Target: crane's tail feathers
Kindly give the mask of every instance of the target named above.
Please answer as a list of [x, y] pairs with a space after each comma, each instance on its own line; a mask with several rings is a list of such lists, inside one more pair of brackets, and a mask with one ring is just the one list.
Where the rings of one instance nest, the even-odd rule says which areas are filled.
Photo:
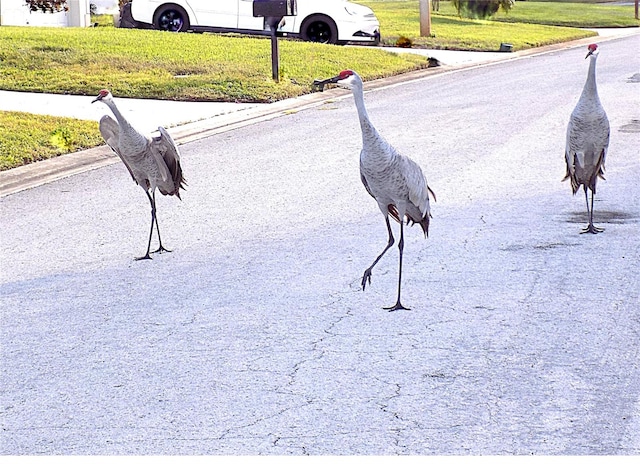
[[[430, 215], [426, 215], [422, 220], [417, 222], [420, 225], [422, 229], [425, 236], [426, 237], [428, 237], [428, 233], [430, 221]], [[410, 219], [412, 221], [411, 225], [415, 224], [416, 222], [411, 218], [409, 218], [408, 220], [408, 224]]]
[[419, 224], [421, 227], [426, 238], [427, 236], [428, 238], [428, 233], [431, 215], [427, 213], [421, 220], [417, 221], [412, 217], [408, 215], [407, 216], [407, 224], [408, 226], [412, 226], [415, 224]]
[[181, 183], [181, 184], [172, 191], [168, 191], [163, 189], [158, 188], [163, 195], [175, 196], [179, 199], [181, 200], [180, 192], [180, 188], [181, 189], [185, 190], [184, 186], [184, 182]]
[[604, 176], [606, 151], [603, 149], [601, 152], [597, 162], [598, 162], [597, 169], [597, 173], [593, 180], [594, 186], [597, 177], [602, 178], [600, 179], [606, 180]]
[[180, 189], [185, 190], [185, 186], [188, 185], [185, 180], [182, 176], [182, 172], [178, 165], [178, 169], [174, 178], [174, 187], [173, 191], [169, 191], [164, 189], [159, 188], [160, 192], [164, 195], [175, 196], [181, 200]]
[[[412, 226], [416, 223], [420, 225], [426, 237], [428, 237], [428, 232], [431, 215], [430, 213], [427, 214], [419, 220], [414, 219], [409, 213], [406, 213], [407, 222], [406, 222], [408, 226]], [[388, 208], [389, 213], [394, 220], [399, 223], [401, 222], [397, 208], [393, 205], [389, 205]]]
[[437, 202], [436, 196], [432, 189], [428, 186], [427, 187], [429, 193], [433, 198], [433, 200]]
[[579, 183], [578, 183], [575, 175], [570, 170], [568, 164], [567, 167], [567, 171], [565, 176], [562, 180], [563, 182], [569, 179], [570, 179], [573, 194], [575, 195], [579, 189]]
[[178, 185], [176, 189], [176, 195], [180, 198], [179, 194], [179, 190], [182, 189], [182, 190], [186, 190], [185, 186], [188, 186], [188, 184], [184, 178], [182, 174], [182, 172], [180, 169], [180, 174], [181, 175], [177, 176]]

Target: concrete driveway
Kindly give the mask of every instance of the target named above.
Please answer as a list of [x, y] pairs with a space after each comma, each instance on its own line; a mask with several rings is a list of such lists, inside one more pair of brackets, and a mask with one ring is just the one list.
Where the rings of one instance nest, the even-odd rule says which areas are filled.
[[368, 92], [365, 97], [373, 124], [401, 151], [421, 164], [438, 199], [428, 240], [415, 228], [406, 231], [404, 301], [413, 311], [389, 313], [380, 308], [394, 302], [397, 266], [396, 248], [380, 262], [365, 293], [359, 288], [360, 276], [386, 242], [385, 222], [359, 181], [360, 133], [352, 97], [338, 91], [324, 104], [185, 144], [182, 153], [188, 188], [182, 200], [159, 198], [159, 219], [168, 253], [141, 263], [131, 259], [145, 251], [149, 215], [147, 199], [119, 163], [1, 198], [1, 328], [0, 447], [2, 454], [312, 454], [638, 454], [640, 450], [640, 372], [639, 367], [640, 287], [637, 272], [640, 255], [640, 176], [638, 84], [629, 79], [638, 69], [638, 35], [602, 44], [598, 72], [599, 91], [613, 128], [605, 181], [599, 184], [594, 221], [607, 230], [595, 237], [578, 234], [586, 220], [583, 196], [572, 196], [564, 177], [563, 150], [566, 124], [584, 83], [588, 64], [582, 47], [433, 76]]

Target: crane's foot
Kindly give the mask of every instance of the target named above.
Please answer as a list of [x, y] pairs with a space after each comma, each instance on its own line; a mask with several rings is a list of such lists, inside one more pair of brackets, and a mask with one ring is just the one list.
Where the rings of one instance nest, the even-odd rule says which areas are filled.
[[150, 253], [156, 253], [171, 252], [171, 250], [166, 249], [161, 245], [160, 244], [159, 248], [152, 252]]
[[149, 259], [150, 260], [152, 259], [147, 251], [147, 254], [145, 256], [139, 257], [134, 258], [135, 261], [145, 260]]
[[581, 234], [587, 233], [596, 234], [604, 231], [604, 228], [600, 228], [596, 227], [592, 224], [589, 224], [588, 226], [584, 228], [581, 232]]
[[390, 307], [384, 307], [383, 309], [387, 310], [390, 312], [398, 310], [410, 310], [412, 309], [403, 306], [399, 300], [394, 306]]
[[371, 284], [371, 269], [367, 269], [364, 273], [362, 279], [362, 283], [361, 283], [363, 291], [364, 291], [367, 283]]

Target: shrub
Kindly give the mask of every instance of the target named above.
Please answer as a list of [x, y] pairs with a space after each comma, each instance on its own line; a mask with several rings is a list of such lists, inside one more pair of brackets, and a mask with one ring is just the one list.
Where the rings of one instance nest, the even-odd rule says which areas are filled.
[[26, 0], [26, 2], [29, 7], [31, 11], [39, 11], [52, 13], [64, 11], [68, 11], [67, 0]]
[[396, 46], [402, 48], [411, 48], [413, 44], [412, 40], [409, 38], [405, 36], [400, 36], [396, 41]]
[[459, 16], [463, 16], [468, 18], [481, 19], [486, 19], [494, 15], [501, 6], [504, 11], [509, 11], [513, 6], [515, 0], [452, 0], [452, 4], [457, 10]]

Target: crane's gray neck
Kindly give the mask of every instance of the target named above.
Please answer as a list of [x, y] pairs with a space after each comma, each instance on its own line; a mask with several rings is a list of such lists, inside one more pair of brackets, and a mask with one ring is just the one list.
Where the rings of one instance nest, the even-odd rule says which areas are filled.
[[366, 145], [372, 140], [377, 139], [377, 131], [370, 121], [368, 115], [365, 105], [362, 86], [354, 86], [353, 91], [354, 98], [358, 114], [362, 132], [363, 144]]
[[104, 102], [111, 110], [116, 118], [116, 119], [121, 127], [131, 127], [130, 123], [126, 120], [119, 110], [115, 104], [113, 100], [103, 100], [103, 104]]
[[598, 96], [596, 80], [596, 65], [597, 55], [591, 55], [590, 58], [590, 62], [586, 81], [583, 90], [582, 95], [586, 98], [593, 98], [598, 99]]

